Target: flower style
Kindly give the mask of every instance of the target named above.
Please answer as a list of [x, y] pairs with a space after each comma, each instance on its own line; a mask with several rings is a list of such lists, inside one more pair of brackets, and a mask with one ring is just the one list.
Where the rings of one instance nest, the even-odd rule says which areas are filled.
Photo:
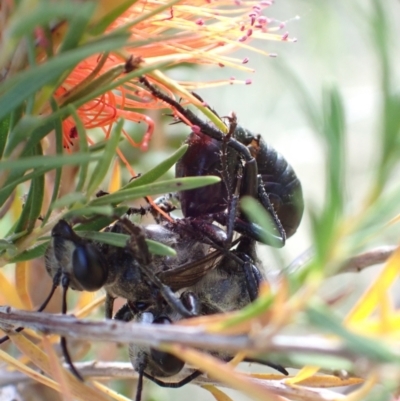
[[[264, 16], [263, 11], [271, 5], [272, 1], [237, 1], [225, 0], [221, 1], [197, 0], [175, 1], [168, 3], [139, 0], [107, 28], [106, 32], [110, 33], [129, 24], [130, 28], [132, 46], [102, 59], [97, 55], [87, 58], [77, 66], [56, 91], [56, 97], [61, 101], [75, 92], [82, 84], [102, 75], [113, 69], [133, 56], [147, 66], [155, 65], [161, 62], [166, 62], [171, 66], [183, 63], [202, 64], [213, 64], [219, 66], [230, 66], [246, 71], [253, 71], [244, 65], [250, 60], [246, 57], [242, 60], [229, 57], [224, 54], [240, 48], [261, 52], [268, 56], [274, 55], [251, 47], [248, 43], [252, 38], [271, 40], [288, 40], [287, 35], [274, 33], [283, 28], [282, 24]], [[107, 139], [114, 121], [121, 117], [131, 121], [147, 123], [147, 130], [140, 143], [135, 143], [126, 132], [123, 133], [132, 146], [139, 147], [143, 150], [147, 150], [154, 128], [154, 123], [150, 118], [138, 110], [159, 108], [163, 106], [161, 102], [155, 99], [132, 79], [126, 83], [106, 92], [82, 105], [77, 111], [86, 128], [102, 128]], [[64, 146], [68, 149], [76, 135], [75, 123], [71, 117], [63, 122]], [[234, 78], [227, 78], [226, 80], [203, 83], [179, 83], [187, 89], [203, 86], [219, 85], [233, 82]], [[169, 87], [158, 81], [167, 92], [171, 93]], [[248, 84], [250, 80], [242, 82]]]

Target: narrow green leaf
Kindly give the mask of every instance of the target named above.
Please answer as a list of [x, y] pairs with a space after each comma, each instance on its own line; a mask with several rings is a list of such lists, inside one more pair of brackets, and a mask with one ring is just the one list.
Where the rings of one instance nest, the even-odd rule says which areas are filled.
[[3, 251], [14, 253], [16, 253], [18, 250], [14, 243], [8, 240], [4, 239], [0, 239], [0, 252], [5, 252]]
[[[56, 172], [54, 180], [53, 192], [52, 195], [48, 210], [42, 221], [42, 227], [46, 224], [51, 214], [52, 209], [52, 205], [57, 199], [61, 182], [62, 169], [61, 167], [56, 169]], [[62, 122], [60, 118], [55, 121], [55, 126], [56, 148], [56, 154], [61, 156], [63, 153], [63, 133]], [[50, 102], [52, 107], [53, 112], [56, 112], [58, 109], [57, 103], [55, 101], [53, 97]]]
[[[354, 369], [352, 362], [344, 358], [329, 355], [311, 354], [312, 353], [302, 354], [288, 353], [278, 361], [284, 366], [298, 366], [300, 367], [308, 365], [311, 366], [317, 366], [323, 369], [336, 370], [342, 370], [350, 372]], [[268, 361], [268, 354], [264, 356], [263, 355], [263, 359]]]
[[26, 261], [38, 258], [44, 255], [49, 243], [49, 241], [46, 241], [28, 250], [21, 253], [15, 257], [11, 259], [10, 258], [10, 263], [14, 263]]
[[155, 181], [163, 175], [168, 172], [168, 171], [186, 152], [188, 148], [188, 145], [183, 145], [169, 157], [163, 161], [154, 168], [137, 178], [133, 180], [124, 186], [122, 190], [128, 189], [144, 185], [151, 183]]
[[310, 307], [306, 310], [306, 314], [312, 324], [329, 333], [334, 334], [342, 338], [346, 344], [353, 352], [361, 355], [365, 358], [381, 362], [400, 362], [399, 358], [379, 340], [375, 340], [355, 334], [347, 330], [342, 324], [339, 318], [336, 317], [333, 311], [319, 304], [318, 306]]
[[15, 187], [21, 183], [28, 181], [38, 176], [43, 175], [47, 172], [53, 169], [52, 167], [48, 168], [39, 168], [35, 169], [31, 172], [21, 176], [18, 178], [14, 178], [14, 180], [1, 188], [0, 191], [0, 204], [4, 204], [4, 201], [15, 188]]
[[173, 249], [161, 243], [149, 239], [145, 239], [150, 253], [161, 256], [169, 256], [173, 257], [176, 256], [176, 251]]
[[328, 173], [328, 197], [327, 201], [329, 205], [328, 207], [331, 213], [340, 214], [343, 208], [343, 198], [345, 183], [345, 176], [346, 162], [344, 145], [345, 131], [346, 124], [343, 103], [338, 88], [334, 87], [329, 90], [324, 92], [323, 101], [324, 101], [325, 137], [327, 144], [326, 148], [328, 156], [326, 169]]
[[65, 207], [69, 207], [73, 204], [77, 202], [80, 202], [85, 203], [86, 201], [86, 196], [80, 192], [74, 192], [65, 195], [61, 198], [56, 201], [52, 204], [51, 209], [52, 210], [60, 209]]
[[59, 118], [63, 119], [68, 116], [66, 109], [60, 110], [45, 117], [41, 117], [41, 121], [38, 127], [33, 130], [30, 136], [27, 141], [21, 156], [24, 157], [30, 155], [30, 150], [35, 147], [37, 143], [38, 143], [46, 136], [55, 129], [55, 123]]
[[78, 88], [67, 96], [63, 100], [61, 107], [71, 104], [83, 97], [85, 97], [94, 92], [97, 92], [100, 87], [103, 93], [107, 92], [104, 89], [107, 85], [113, 82], [121, 75], [126, 71], [125, 65], [121, 63], [109, 69], [105, 72], [99, 76], [91, 80], [85, 80], [85, 82], [80, 84]]
[[282, 239], [278, 237], [280, 236], [269, 213], [265, 209], [258, 201], [251, 197], [246, 196], [241, 199], [240, 204], [241, 208], [249, 219], [251, 221], [256, 224], [260, 227], [258, 234], [261, 237], [264, 244], [268, 244], [276, 248], [282, 247]]
[[[85, 238], [118, 247], [125, 247], [128, 239], [129, 239], [129, 235], [116, 233], [104, 232], [79, 232]], [[163, 244], [159, 243], [155, 241], [146, 239], [147, 244], [151, 253], [162, 256], [176, 256], [176, 252], [171, 248]]]
[[103, 181], [109, 169], [111, 163], [116, 154], [116, 150], [118, 146], [124, 122], [124, 120], [120, 119], [114, 128], [106, 145], [104, 152], [95, 169], [95, 173], [91, 177], [87, 191], [88, 197], [96, 190]]
[[5, 148], [8, 137], [9, 130], [10, 124], [10, 116], [5, 116], [0, 122], [0, 159], [2, 159], [4, 150]]
[[272, 304], [274, 299], [272, 293], [268, 297], [264, 297], [256, 299], [255, 301], [248, 305], [243, 308], [240, 312], [240, 314], [230, 319], [225, 321], [222, 326], [224, 328], [230, 328], [254, 318], [261, 314], [266, 312]]
[[121, 15], [130, 7], [139, 0], [128, 0], [113, 9], [100, 20], [95, 23], [89, 30], [91, 34], [96, 36], [104, 32], [107, 27], [113, 22]]
[[319, 262], [316, 266], [318, 265], [322, 267], [332, 251], [333, 242], [337, 232], [337, 227], [342, 217], [344, 204], [345, 172], [346, 167], [345, 146], [344, 141], [346, 124], [343, 103], [340, 93], [335, 86], [323, 92], [323, 115], [324, 123], [323, 136], [326, 146], [326, 162], [327, 182], [325, 206], [320, 215], [312, 214], [312, 224], [315, 243], [316, 257]]
[[30, 209], [27, 231], [30, 232], [34, 229], [36, 223], [41, 213], [44, 197], [45, 183], [45, 179], [43, 175], [37, 177], [32, 180], [32, 205]]
[[120, 206], [113, 209], [112, 216], [95, 216], [97, 217], [88, 221], [89, 222], [82, 223], [74, 227], [74, 231], [97, 231], [97, 232], [101, 230], [115, 221], [116, 219], [121, 217], [127, 212], [128, 208], [127, 206]]
[[15, 125], [10, 132], [9, 136], [4, 152], [4, 157], [6, 158], [10, 156], [12, 152], [17, 146], [19, 144], [29, 138], [34, 130], [42, 124], [42, 119], [39, 117], [29, 115], [25, 115]]
[[188, 177], [164, 181], [134, 188], [126, 190], [121, 190], [109, 195], [106, 195], [91, 201], [90, 205], [95, 205], [116, 204], [125, 201], [129, 201], [149, 195], [161, 194], [183, 190], [186, 190], [214, 184], [220, 181], [220, 177], [210, 176], [203, 177]]
[[49, 25], [56, 20], [70, 20], [78, 14], [85, 10], [88, 6], [84, 4], [80, 4], [79, 7], [71, 7], [70, 1], [62, 1], [58, 0], [57, 2], [51, 2], [45, 1], [37, 2], [33, 8], [32, 3], [26, 2], [21, 3], [21, 6], [18, 10], [18, 18], [13, 18], [8, 27], [7, 33], [10, 41], [19, 41], [24, 36], [33, 32], [36, 27]]
[[180, 1], [181, 0], [172, 0], [167, 3], [163, 4], [149, 12], [145, 12], [141, 13], [138, 17], [134, 19], [125, 25], [120, 27], [115, 31], [123, 31], [127, 30], [131, 27], [133, 27], [138, 24], [149, 19], [154, 16], [157, 15], [161, 14], [164, 10], [167, 10]]
[[114, 210], [112, 206], [108, 205], [104, 205], [102, 206], [97, 206], [85, 207], [77, 209], [73, 209], [67, 212], [64, 216], [64, 218], [69, 219], [74, 217], [83, 216], [87, 217], [88, 218], [91, 216], [97, 216], [101, 215], [108, 216], [114, 216], [114, 220], [115, 219]]
[[79, 4], [79, 12], [74, 13], [71, 17], [68, 24], [68, 31], [64, 37], [59, 50], [60, 53], [73, 49], [79, 44], [81, 40], [84, 35], [89, 22], [95, 10], [96, 6], [96, 2], [84, 2]]
[[[72, 105], [68, 106], [71, 110], [71, 114], [73, 117], [78, 135], [79, 141], [79, 148], [82, 153], [89, 154], [89, 150], [87, 138], [86, 133], [84, 126], [75, 109], [74, 109]], [[87, 178], [88, 168], [89, 167], [88, 163], [82, 163], [80, 166], [78, 183], [76, 187], [76, 192], [79, 192], [83, 190]]]
[[[28, 233], [32, 231], [38, 218], [40, 214], [44, 196], [44, 175], [38, 176], [32, 179], [28, 195], [17, 224], [15, 228], [14, 233], [19, 233], [25, 231]], [[40, 144], [38, 144], [37, 147], [36, 154], [40, 155], [36, 157], [40, 158], [42, 151]]]
[[86, 154], [78, 153], [69, 155], [51, 156], [35, 156], [22, 158], [17, 160], [3, 161], [0, 162], [0, 170], [11, 170], [16, 171], [20, 170], [24, 171], [31, 168], [45, 167], [51, 169], [68, 165], [78, 165], [84, 163], [100, 160], [100, 156], [96, 155], [95, 156]]
[[0, 121], [14, 109], [19, 106], [22, 102], [48, 84], [54, 82], [68, 71], [68, 69], [72, 68], [80, 61], [93, 54], [114, 50], [124, 46], [129, 35], [123, 34], [119, 36], [112, 34], [101, 38], [79, 47], [73, 50], [60, 54], [44, 63], [17, 74], [2, 84], [0, 100]]

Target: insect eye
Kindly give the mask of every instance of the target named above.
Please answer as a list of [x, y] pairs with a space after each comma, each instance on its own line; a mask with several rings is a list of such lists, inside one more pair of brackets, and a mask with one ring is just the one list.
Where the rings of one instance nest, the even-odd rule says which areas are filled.
[[84, 290], [91, 291], [96, 291], [103, 286], [107, 278], [107, 270], [101, 256], [95, 247], [91, 245], [80, 245], [75, 248], [72, 258], [73, 271], [76, 278], [82, 286]]

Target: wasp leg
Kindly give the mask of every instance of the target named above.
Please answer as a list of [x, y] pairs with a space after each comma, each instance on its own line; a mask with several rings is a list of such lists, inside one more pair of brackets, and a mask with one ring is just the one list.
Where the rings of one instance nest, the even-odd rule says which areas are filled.
[[258, 363], [258, 364], [270, 367], [287, 376], [289, 375], [289, 373], [285, 368], [278, 364], [273, 363], [268, 361], [264, 361], [256, 358], [246, 357], [244, 360], [244, 362], [254, 363]]
[[[69, 366], [71, 371], [76, 378], [83, 382], [84, 380], [81, 375], [75, 367], [70, 356], [67, 346], [66, 339], [65, 337], [61, 337], [60, 342], [62, 353], [66, 362]], [[67, 275], [63, 275], [61, 279], [62, 293], [62, 314], [67, 314], [67, 292], [69, 285], [69, 278]]]
[[[42, 312], [47, 306], [53, 296], [55, 291], [59, 285], [60, 278], [61, 274], [61, 270], [54, 276], [53, 280], [53, 284], [49, 294], [48, 295], [41, 305], [37, 310], [37, 312]], [[9, 336], [5, 336], [1, 338], [0, 339], [0, 345], [8, 340], [9, 340]], [[18, 327], [15, 331], [18, 333], [24, 330], [24, 327]]]
[[152, 381], [161, 387], [172, 388], [179, 388], [189, 383], [204, 373], [199, 370], [196, 370], [185, 378], [178, 382], [165, 382], [150, 375], [144, 372], [143, 371], [143, 376]]
[[254, 160], [255, 165], [256, 163], [247, 146], [232, 138], [225, 138], [226, 136], [223, 132], [202, 120], [189, 110], [184, 108], [180, 103], [163, 93], [150, 83], [143, 75], [139, 80], [143, 85], [147, 87], [154, 96], [170, 105], [194, 125], [200, 128], [201, 131], [212, 138], [221, 141], [226, 140], [226, 145], [234, 149], [242, 155], [246, 162], [250, 162]]
[[183, 292], [180, 298], [182, 302], [182, 303], [185, 307], [193, 316], [197, 316], [200, 314], [201, 304], [197, 296], [197, 295], [190, 291], [186, 291], [184, 292]]
[[165, 300], [169, 305], [171, 307], [183, 317], [186, 318], [197, 316], [186, 308], [181, 299], [177, 297], [170, 287], [162, 283], [160, 279], [153, 273], [153, 271], [146, 266], [141, 266], [141, 269], [144, 273], [158, 288], [162, 295]]
[[105, 317], [106, 319], [110, 319], [112, 318], [113, 308], [115, 297], [113, 297], [108, 293], [106, 293], [105, 308]]
[[286, 233], [282, 225], [280, 220], [277, 215], [272, 204], [271, 203], [268, 195], [263, 184], [261, 176], [258, 176], [258, 199], [261, 203], [264, 208], [268, 211], [277, 230], [281, 239], [281, 241], [277, 245], [271, 244], [278, 247], [285, 245], [286, 237]]
[[138, 370], [138, 380], [136, 392], [135, 401], [141, 401], [141, 397], [143, 389], [143, 378], [145, 374], [144, 372], [145, 366], [146, 368], [144, 361], [140, 366]]
[[127, 322], [131, 321], [133, 317], [133, 313], [128, 303], [126, 303], [117, 311], [113, 318], [115, 320], [123, 321]]

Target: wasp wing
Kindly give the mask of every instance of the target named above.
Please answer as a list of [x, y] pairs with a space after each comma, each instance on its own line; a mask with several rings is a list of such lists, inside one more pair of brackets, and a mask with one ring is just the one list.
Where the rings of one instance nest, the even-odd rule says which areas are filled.
[[158, 278], [166, 285], [170, 287], [174, 291], [194, 285], [210, 271], [214, 269], [220, 262], [222, 258], [222, 254], [218, 251], [214, 251], [203, 258], [199, 260], [185, 264], [173, 269], [162, 271], [157, 274]]

